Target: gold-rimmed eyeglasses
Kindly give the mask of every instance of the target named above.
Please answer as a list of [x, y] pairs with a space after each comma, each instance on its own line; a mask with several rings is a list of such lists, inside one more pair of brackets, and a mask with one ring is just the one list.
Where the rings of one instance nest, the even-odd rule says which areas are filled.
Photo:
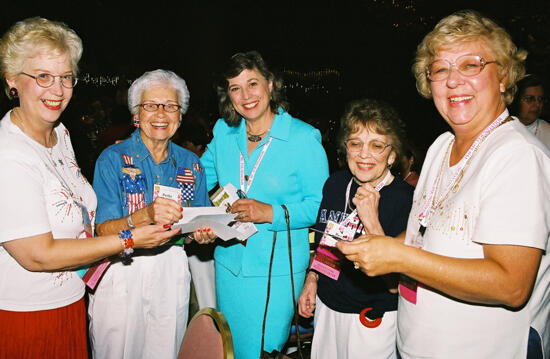
[[[378, 155], [383, 153], [387, 147], [393, 146], [391, 144], [387, 144], [381, 141], [377, 140], [372, 140], [367, 143], [367, 148], [368, 152], [374, 155]], [[349, 139], [345, 141], [346, 148], [349, 153], [355, 154], [363, 151], [365, 143], [363, 141], [356, 139]]]
[[168, 104], [147, 103], [146, 103], [141, 103], [143, 104], [138, 104], [137, 106], [141, 107], [146, 111], [151, 112], [155, 112], [160, 108], [158, 107], [162, 107], [165, 112], [171, 113], [179, 111], [181, 108], [181, 106], [177, 104], [172, 104], [168, 103]]
[[73, 88], [77, 84], [78, 80], [73, 74], [54, 75], [47, 73], [40, 73], [35, 76], [24, 72], [20, 72], [20, 74], [25, 75], [32, 78], [36, 81], [37, 85], [43, 88], [48, 88], [52, 86], [55, 82], [55, 78], [59, 77], [62, 86], [69, 89]]
[[469, 77], [477, 75], [483, 70], [485, 66], [493, 63], [496, 64], [500, 64], [496, 61], [486, 61], [483, 57], [475, 55], [464, 55], [457, 58], [454, 63], [452, 63], [444, 59], [434, 61], [426, 67], [426, 75], [431, 82], [446, 80], [449, 76], [451, 68], [452, 66], [462, 75]]

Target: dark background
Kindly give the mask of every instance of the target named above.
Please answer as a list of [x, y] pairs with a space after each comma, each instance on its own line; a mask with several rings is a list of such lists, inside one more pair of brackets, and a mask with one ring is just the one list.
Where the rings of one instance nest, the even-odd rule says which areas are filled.
[[[114, 101], [115, 91], [147, 70], [161, 68], [173, 70], [187, 81], [191, 94], [191, 106], [186, 121], [194, 121], [197, 117], [211, 125], [218, 115], [213, 82], [222, 62], [235, 52], [257, 49], [273, 69], [281, 73], [285, 81], [292, 114], [317, 126], [332, 136], [338, 119], [347, 101], [367, 96], [386, 100], [398, 109], [406, 123], [410, 138], [424, 150], [446, 127], [431, 102], [420, 97], [415, 88], [415, 82], [410, 70], [416, 46], [441, 18], [459, 9], [473, 8], [494, 19], [509, 31], [517, 45], [529, 51], [528, 72], [537, 73], [547, 79], [550, 74], [550, 2], [546, 0], [518, 1], [482, 1], [374, 0], [301, 2], [297, 0], [261, 1], [181, 1], [121, 2], [102, 0], [72, 1], [14, 1], [4, 4], [0, 19], [0, 32], [5, 32], [15, 21], [36, 15], [65, 22], [78, 33], [84, 43], [84, 53], [80, 65], [80, 81], [66, 115], [79, 116], [87, 111], [93, 101]], [[9, 107], [4, 97], [2, 108]]]

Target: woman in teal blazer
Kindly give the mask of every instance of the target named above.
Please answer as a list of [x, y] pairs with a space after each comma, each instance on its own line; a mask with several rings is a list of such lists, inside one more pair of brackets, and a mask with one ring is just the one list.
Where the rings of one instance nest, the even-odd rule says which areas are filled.
[[281, 96], [282, 83], [269, 71], [260, 55], [254, 51], [246, 53], [239, 53], [231, 57], [218, 90], [222, 117], [214, 127], [214, 137], [201, 159], [206, 172], [208, 189], [218, 184], [224, 187], [229, 182], [246, 193], [247, 198], [239, 200], [233, 205], [233, 213], [238, 213], [237, 220], [254, 223], [258, 231], [245, 242], [231, 241], [221, 243], [215, 250], [217, 305], [229, 322], [237, 358], [259, 358], [261, 350], [262, 329], [268, 286], [268, 274], [273, 242], [273, 234], [277, 232], [270, 282], [270, 294], [264, 338], [264, 351], [281, 350], [287, 340], [294, 309], [293, 305], [285, 218], [283, 204], [288, 208], [292, 240], [291, 244], [295, 295], [300, 293], [309, 259], [308, 227], [314, 224], [322, 195], [322, 187], [328, 175], [328, 165], [326, 155], [321, 143], [321, 135], [317, 129], [289, 115], [284, 109], [286, 105]]

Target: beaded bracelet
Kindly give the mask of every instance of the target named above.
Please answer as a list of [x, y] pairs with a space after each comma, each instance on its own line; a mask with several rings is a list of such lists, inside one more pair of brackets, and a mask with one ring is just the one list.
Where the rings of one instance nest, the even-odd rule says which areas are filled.
[[134, 241], [132, 237], [132, 232], [129, 230], [121, 230], [119, 233], [119, 237], [121, 240], [124, 250], [119, 254], [123, 257], [127, 258], [131, 256], [133, 252]]

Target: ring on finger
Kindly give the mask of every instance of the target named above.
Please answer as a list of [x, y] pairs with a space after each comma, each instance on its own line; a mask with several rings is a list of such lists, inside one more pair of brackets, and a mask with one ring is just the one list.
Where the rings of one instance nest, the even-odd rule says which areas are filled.
[[359, 269], [359, 265], [358, 262], [353, 262], [354, 266], [354, 269]]

